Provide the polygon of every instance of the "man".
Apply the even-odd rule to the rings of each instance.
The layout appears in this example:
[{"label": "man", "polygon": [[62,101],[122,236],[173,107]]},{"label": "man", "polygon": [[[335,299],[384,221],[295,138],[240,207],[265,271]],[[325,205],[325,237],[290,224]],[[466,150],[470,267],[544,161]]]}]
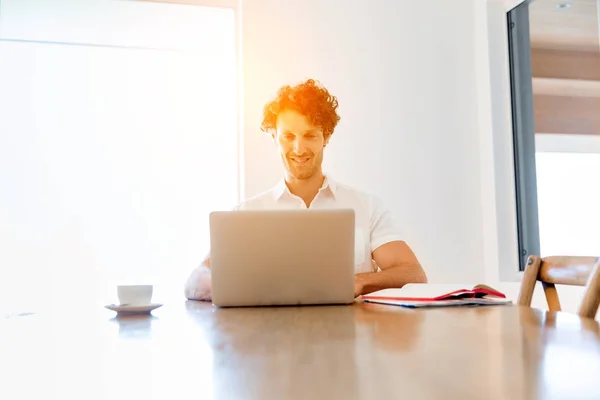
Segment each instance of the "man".
[{"label": "man", "polygon": [[[247,200],[238,205],[237,210],[258,209],[296,209],[351,208],[355,210],[356,229],[355,272],[355,296],[387,288],[400,287],[407,283],[423,283],[427,281],[426,274],[412,251],[399,234],[390,214],[376,197],[333,181],[322,172],[323,153],[340,119],[337,113],[338,101],[326,89],[312,79],[293,87],[285,86],[278,91],[276,98],[264,107],[262,130],[269,133],[277,146],[285,170],[284,179],[272,189]],[[185,295],[190,300],[210,300],[210,258],[206,257],[200,267],[193,271],[186,284]]]}]

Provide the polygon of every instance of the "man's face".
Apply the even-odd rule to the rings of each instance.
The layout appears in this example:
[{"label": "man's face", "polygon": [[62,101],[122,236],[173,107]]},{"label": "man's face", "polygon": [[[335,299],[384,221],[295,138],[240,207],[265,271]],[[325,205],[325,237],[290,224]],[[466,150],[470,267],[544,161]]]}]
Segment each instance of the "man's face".
[{"label": "man's face", "polygon": [[287,172],[293,177],[297,179],[307,179],[311,177],[316,173],[320,171],[323,157],[323,151],[327,141],[324,137],[322,129],[311,124],[306,116],[294,110],[285,110],[277,117],[277,128],[274,137]]}]

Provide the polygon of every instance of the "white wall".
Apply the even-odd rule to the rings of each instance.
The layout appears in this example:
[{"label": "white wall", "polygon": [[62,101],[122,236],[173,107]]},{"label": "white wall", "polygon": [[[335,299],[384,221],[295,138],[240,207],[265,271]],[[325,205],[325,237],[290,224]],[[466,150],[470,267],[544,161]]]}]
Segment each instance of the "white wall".
[{"label": "white wall", "polygon": [[484,279],[482,242],[481,186],[479,176],[479,148],[477,122],[473,0],[415,2],[392,0],[371,1],[367,0],[254,0],[243,3],[242,17],[246,196],[269,188],[282,175],[271,141],[259,130],[262,106],[280,86],[310,77],[320,80],[339,98],[342,119],[325,156],[326,169],[340,181],[381,195],[402,222],[406,239],[420,258],[433,282],[476,282]]},{"label": "white wall", "polygon": [[[338,180],[381,195],[403,223],[407,240],[422,261],[432,282],[490,283],[516,301],[521,277],[518,267],[511,139],[510,93],[506,33],[506,11],[518,4],[520,0],[475,0],[414,2],[387,0],[372,1],[362,0],[254,0],[243,2],[242,13],[245,195],[250,196],[267,189],[279,179],[281,171],[272,143],[259,129],[262,106],[282,84],[292,84],[309,77],[319,79],[339,98],[342,120],[326,153],[325,166]],[[559,287],[563,309],[572,313],[579,304],[582,288]],[[547,308],[542,290],[537,287],[532,305]]]}]

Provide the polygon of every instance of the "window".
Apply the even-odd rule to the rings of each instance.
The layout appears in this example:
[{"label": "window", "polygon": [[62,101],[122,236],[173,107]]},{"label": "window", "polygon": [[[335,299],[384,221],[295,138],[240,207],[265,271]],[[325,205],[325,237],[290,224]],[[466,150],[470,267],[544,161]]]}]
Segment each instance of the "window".
[{"label": "window", "polygon": [[600,256],[600,232],[597,228],[600,218],[598,179],[600,175],[600,73],[600,48],[598,12],[598,3],[579,0],[564,2],[538,0],[525,2],[509,12],[508,22],[513,121],[513,129],[520,269],[524,270],[527,254]]},{"label": "window", "polygon": [[600,187],[597,183],[600,176],[600,136],[584,136],[576,137],[565,135],[538,135],[536,142],[537,151],[536,156],[537,184],[538,195],[540,199],[539,204],[540,249],[542,256],[555,255],[573,255],[600,256],[600,205]]},{"label": "window", "polygon": [[[220,41],[228,46],[198,46],[202,51],[192,49],[144,48],[27,41],[0,40],[0,205],[0,309],[33,311],[48,306],[60,306],[61,302],[90,301],[105,305],[114,300],[115,285],[123,282],[154,283],[156,297],[182,295],[185,278],[208,251],[208,213],[213,210],[231,208],[238,200],[238,182],[234,13],[229,9],[209,10],[220,18],[210,37],[197,37],[198,41]],[[170,15],[170,24],[177,23],[176,12],[178,8]]]}]

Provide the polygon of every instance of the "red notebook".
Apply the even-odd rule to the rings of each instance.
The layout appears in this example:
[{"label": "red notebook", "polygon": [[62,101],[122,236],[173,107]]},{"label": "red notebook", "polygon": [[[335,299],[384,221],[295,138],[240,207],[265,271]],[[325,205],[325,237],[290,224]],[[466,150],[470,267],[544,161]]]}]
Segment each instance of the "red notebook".
[{"label": "red notebook", "polygon": [[486,285],[477,285],[470,289],[457,289],[446,291],[450,285],[420,284],[409,284],[400,289],[387,289],[361,296],[361,299],[366,302],[394,305],[409,307],[429,307],[452,306],[479,305],[494,305],[507,304],[511,303],[504,294]]}]

